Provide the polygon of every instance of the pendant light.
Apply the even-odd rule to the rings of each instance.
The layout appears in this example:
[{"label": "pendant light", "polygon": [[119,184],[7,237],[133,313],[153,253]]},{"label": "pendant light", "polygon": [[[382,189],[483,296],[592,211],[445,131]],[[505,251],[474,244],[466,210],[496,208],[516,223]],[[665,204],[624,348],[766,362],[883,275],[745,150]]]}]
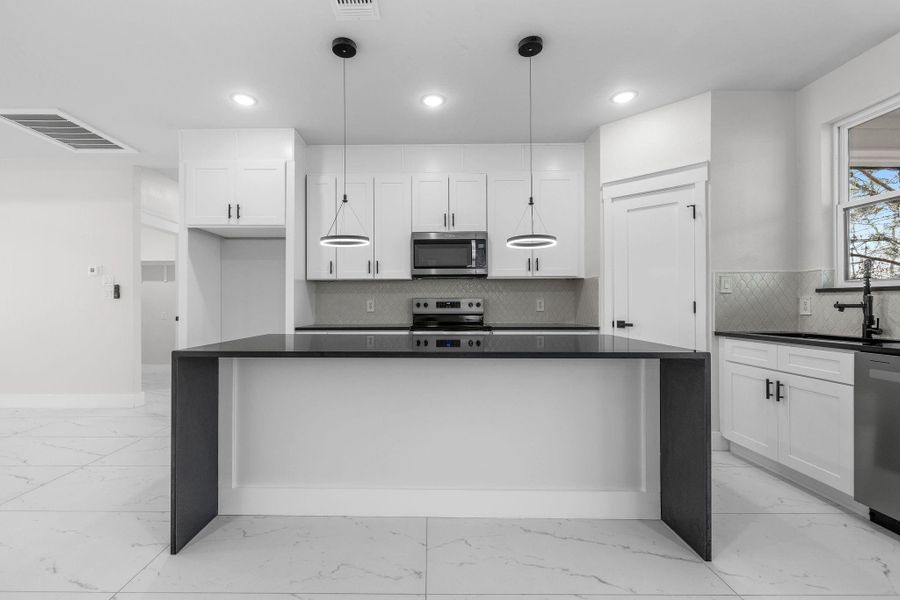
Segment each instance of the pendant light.
[{"label": "pendant light", "polygon": [[557,245],[557,237],[547,233],[536,233],[535,228],[535,216],[541,224],[546,229],[540,216],[536,211],[534,202],[533,135],[533,110],[532,105],[533,87],[532,83],[533,57],[540,53],[543,48],[542,38],[538,36],[529,36],[519,41],[518,48],[519,55],[529,59],[529,152],[530,174],[530,193],[527,206],[514,232],[518,231],[520,226],[526,215],[530,216],[530,231],[524,234],[514,235],[506,240],[507,247],[532,250],[551,247]]},{"label": "pendant light", "polygon": [[[343,191],[342,200],[338,207],[333,221],[326,234],[320,238],[320,245],[328,247],[337,247],[341,248],[366,246],[370,244],[370,238],[365,233],[365,228],[349,202],[347,192],[347,125],[346,60],[355,56],[357,52],[357,47],[354,41],[348,38],[339,37],[334,39],[332,43],[332,52],[342,60],[343,92]],[[339,228],[341,212],[347,209],[352,213],[364,234],[362,235],[340,233]]]}]

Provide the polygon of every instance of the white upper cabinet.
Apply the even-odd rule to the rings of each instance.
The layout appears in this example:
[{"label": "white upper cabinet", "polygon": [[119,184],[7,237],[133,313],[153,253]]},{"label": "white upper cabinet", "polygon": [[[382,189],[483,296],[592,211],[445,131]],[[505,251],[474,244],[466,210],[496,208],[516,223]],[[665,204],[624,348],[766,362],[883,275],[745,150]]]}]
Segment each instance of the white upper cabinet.
[{"label": "white upper cabinet", "polygon": [[525,173],[512,173],[508,174],[490,174],[488,188],[490,213],[488,232],[488,243],[489,253],[488,258],[489,278],[522,278],[531,276],[533,259],[531,250],[507,248],[505,241],[514,234],[518,225],[525,222],[523,218],[527,206],[529,194],[529,175]]},{"label": "white upper cabinet", "polygon": [[233,203],[236,164],[232,161],[194,161],[184,165],[186,201],[185,205],[187,225],[225,225],[230,223],[229,205]]},{"label": "white upper cabinet", "polygon": [[411,178],[407,174],[397,176],[376,176],[374,182],[375,215],[374,238],[375,279],[411,279],[411,247],[410,243],[411,225]]},{"label": "white upper cabinet", "polygon": [[534,251],[533,277],[580,277],[582,270],[584,211],[582,197],[581,175],[577,173],[563,172],[535,173],[534,196],[536,207],[536,230],[557,236],[557,244],[552,247]]},{"label": "white upper cabinet", "polygon": [[270,226],[281,227],[285,226],[286,182],[285,161],[278,160],[266,161],[235,160],[231,161],[189,161],[184,164],[184,173],[186,178],[185,201],[187,225],[196,227],[213,226]]},{"label": "white upper cabinet", "polygon": [[327,280],[336,278],[336,253],[334,248],[322,246],[319,242],[320,237],[326,234],[334,219],[337,200],[337,177],[333,175],[309,175],[306,182],[307,188],[307,280]]},{"label": "white upper cabinet", "polygon": [[412,230],[418,232],[432,232],[449,230],[449,180],[447,174],[425,174],[412,176]]},{"label": "white upper cabinet", "polygon": [[450,174],[449,179],[449,231],[474,231],[478,232],[487,230],[487,187],[485,174]]},{"label": "white upper cabinet", "polygon": [[285,220],[286,182],[284,161],[239,161],[236,167],[235,195],[234,199],[236,207],[235,214],[237,224],[261,226],[284,226]]},{"label": "white upper cabinet", "polygon": [[[373,241],[374,219],[373,180],[372,176],[351,176],[347,178],[346,191],[348,201],[342,210],[338,222],[338,230],[341,234],[366,235]],[[363,246],[337,249],[337,279],[372,279],[374,274],[374,264],[373,243]],[[343,183],[338,181],[337,204],[339,208],[344,194]]]},{"label": "white upper cabinet", "polygon": [[501,278],[544,277],[578,277],[582,276],[583,232],[583,203],[581,174],[572,172],[543,172],[534,174],[535,231],[557,235],[557,246],[533,251],[506,247],[505,240],[511,236],[530,232],[531,220],[528,200],[531,192],[528,173],[496,174],[490,176],[488,190],[490,212],[489,225],[489,277]]}]

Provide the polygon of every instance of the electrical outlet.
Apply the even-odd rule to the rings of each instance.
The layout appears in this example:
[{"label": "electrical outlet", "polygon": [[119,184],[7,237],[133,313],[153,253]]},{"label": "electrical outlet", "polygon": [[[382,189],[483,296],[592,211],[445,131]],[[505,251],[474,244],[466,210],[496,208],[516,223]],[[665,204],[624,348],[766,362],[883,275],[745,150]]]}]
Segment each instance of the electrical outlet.
[{"label": "electrical outlet", "polygon": [[536,312],[544,312],[545,308],[544,299],[539,297],[536,301]]},{"label": "electrical outlet", "polygon": [[722,275],[719,279],[719,294],[731,294],[733,290],[733,281],[731,276]]},{"label": "electrical outlet", "polygon": [[801,296],[799,299],[799,314],[802,316],[809,316],[812,314],[811,301],[811,296]]},{"label": "electrical outlet", "polygon": [[374,313],[375,311],[375,300],[374,298],[370,298],[366,300],[366,311],[369,313]]}]

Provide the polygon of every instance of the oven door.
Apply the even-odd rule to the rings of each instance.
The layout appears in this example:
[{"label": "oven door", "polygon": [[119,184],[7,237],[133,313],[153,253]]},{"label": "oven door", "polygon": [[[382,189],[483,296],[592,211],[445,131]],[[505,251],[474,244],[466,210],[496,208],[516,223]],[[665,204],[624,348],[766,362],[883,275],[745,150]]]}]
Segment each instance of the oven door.
[{"label": "oven door", "polygon": [[483,277],[487,276],[486,253],[486,234],[438,233],[415,233],[412,237],[412,253],[411,260],[413,277]]}]

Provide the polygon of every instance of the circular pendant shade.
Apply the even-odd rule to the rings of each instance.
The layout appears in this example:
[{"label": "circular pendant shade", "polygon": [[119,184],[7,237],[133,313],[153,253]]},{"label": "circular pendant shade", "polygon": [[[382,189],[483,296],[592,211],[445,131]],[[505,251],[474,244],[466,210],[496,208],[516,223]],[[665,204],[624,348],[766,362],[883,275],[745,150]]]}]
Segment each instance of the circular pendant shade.
[{"label": "circular pendant shade", "polygon": [[368,236],[354,235],[349,235],[342,234],[338,235],[328,235],[320,237],[320,245],[328,247],[358,247],[370,245],[370,240]]},{"label": "circular pendant shade", "polygon": [[507,239],[507,247],[525,249],[538,249],[551,247],[557,245],[557,237],[549,234],[525,234],[511,237]]}]

